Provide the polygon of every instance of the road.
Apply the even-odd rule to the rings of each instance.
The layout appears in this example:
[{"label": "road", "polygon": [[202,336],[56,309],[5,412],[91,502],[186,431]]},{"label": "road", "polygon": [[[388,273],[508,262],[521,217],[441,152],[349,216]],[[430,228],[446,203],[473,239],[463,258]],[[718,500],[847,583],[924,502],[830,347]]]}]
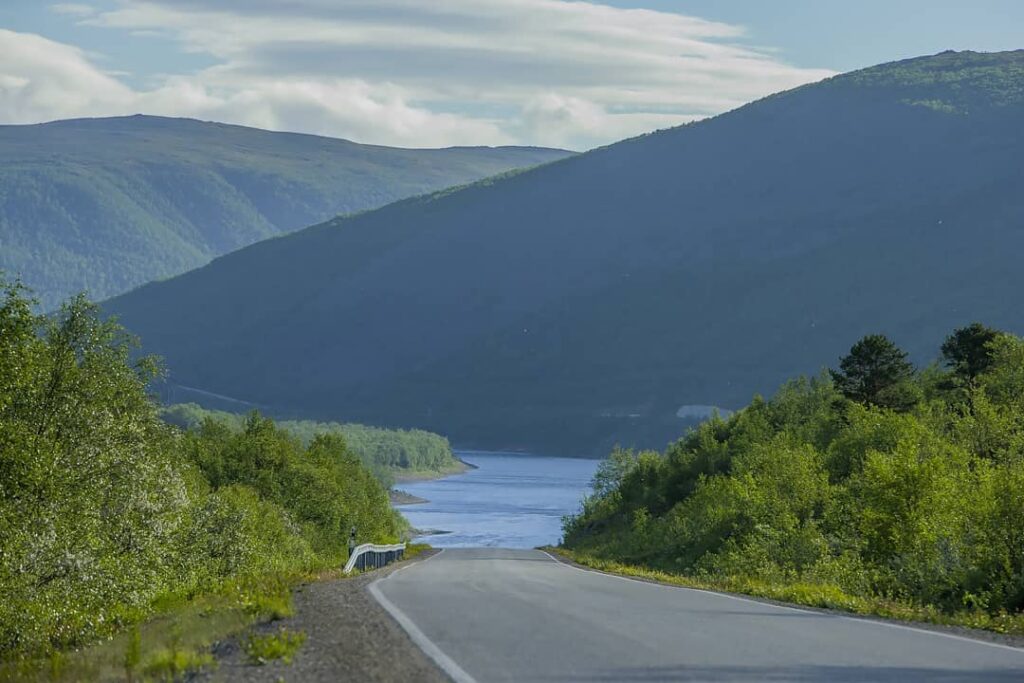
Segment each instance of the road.
[{"label": "road", "polygon": [[578,569],[556,561],[543,552],[531,550],[450,549],[371,584],[370,591],[415,640],[458,683],[501,681],[622,681],[764,681],[909,682],[1024,681],[1024,649],[854,617],[782,607],[726,595],[641,582]]}]

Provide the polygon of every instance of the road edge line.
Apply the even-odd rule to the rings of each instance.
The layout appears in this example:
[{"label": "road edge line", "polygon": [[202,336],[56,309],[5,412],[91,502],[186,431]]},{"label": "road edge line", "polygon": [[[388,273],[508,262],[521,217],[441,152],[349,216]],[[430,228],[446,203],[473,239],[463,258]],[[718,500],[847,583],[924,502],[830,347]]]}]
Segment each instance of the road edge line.
[{"label": "road edge line", "polygon": [[830,612],[826,612],[769,602],[718,591],[646,580],[577,566],[557,558],[547,551],[538,549],[554,562],[567,568],[640,584],[694,591],[754,604],[803,613],[832,617],[856,622],[912,631],[1015,652],[1024,655],[1024,648],[941,631],[888,621],[868,616],[854,615]]},{"label": "road edge line", "polygon": [[[477,683],[475,679],[464,670],[438,646],[426,636],[412,620],[385,596],[377,585],[412,565],[407,565],[386,576],[376,580],[367,586],[367,590],[383,609],[390,614],[419,648],[456,683]],[[444,548],[436,555],[426,559],[422,564],[444,553]]]}]

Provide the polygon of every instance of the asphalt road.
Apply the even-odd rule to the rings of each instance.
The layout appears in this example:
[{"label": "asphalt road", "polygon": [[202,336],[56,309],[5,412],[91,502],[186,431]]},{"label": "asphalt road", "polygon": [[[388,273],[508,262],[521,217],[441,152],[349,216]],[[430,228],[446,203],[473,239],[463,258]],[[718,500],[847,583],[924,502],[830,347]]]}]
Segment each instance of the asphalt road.
[{"label": "asphalt road", "polygon": [[882,622],[778,606],[720,594],[640,582],[577,569],[534,550],[448,550],[371,584],[371,593],[399,621],[416,643],[459,683],[499,681],[714,681],[958,682],[963,681],[1024,682],[1024,649]]}]

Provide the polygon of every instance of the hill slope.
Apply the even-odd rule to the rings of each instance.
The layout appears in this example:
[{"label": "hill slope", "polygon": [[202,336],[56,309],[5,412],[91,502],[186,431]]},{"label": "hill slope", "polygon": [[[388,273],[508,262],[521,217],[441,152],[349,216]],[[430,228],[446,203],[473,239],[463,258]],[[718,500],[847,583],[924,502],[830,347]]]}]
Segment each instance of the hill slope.
[{"label": "hill slope", "polygon": [[283,133],[184,119],[137,116],[119,118],[74,120],[27,126],[0,126],[0,269],[21,274],[48,306],[83,288],[96,298],[111,296],[153,279],[181,273],[244,245],[336,216],[379,207],[393,201],[564,157],[565,151],[530,148],[453,148],[437,150],[409,150],[366,145],[315,136]]},{"label": "hill slope", "polygon": [[173,382],[315,417],[423,427],[445,433],[458,445],[594,453],[613,441],[659,446],[684,429],[676,411],[687,405],[740,406],[756,391],[772,391],[785,377],[831,365],[859,335],[880,330],[891,335],[921,361],[935,357],[934,341],[956,325],[976,319],[1014,331],[1024,330],[1024,313],[1017,303],[1024,281],[1018,255],[1024,251],[1024,128],[1024,52],[995,54],[951,53],[875,67],[771,97],[710,120],[640,137],[539,168],[455,191],[400,202],[371,213],[333,221],[242,250],[178,279],[148,286],[108,304],[152,351],[167,356]]}]

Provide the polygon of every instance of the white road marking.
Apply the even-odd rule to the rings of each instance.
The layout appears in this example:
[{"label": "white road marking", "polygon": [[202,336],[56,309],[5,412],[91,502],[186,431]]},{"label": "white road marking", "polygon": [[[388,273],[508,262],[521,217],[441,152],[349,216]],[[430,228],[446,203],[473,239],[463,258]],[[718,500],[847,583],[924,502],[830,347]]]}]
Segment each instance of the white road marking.
[{"label": "white road marking", "polygon": [[[378,602],[399,624],[407,633],[416,645],[442,669],[456,683],[477,683],[475,679],[466,672],[423,633],[409,617],[383,595],[377,585],[412,565],[408,565],[400,568],[388,576],[375,581],[368,586],[368,590]],[[436,555],[431,557],[418,564],[423,564],[444,553],[443,549]]]}]

